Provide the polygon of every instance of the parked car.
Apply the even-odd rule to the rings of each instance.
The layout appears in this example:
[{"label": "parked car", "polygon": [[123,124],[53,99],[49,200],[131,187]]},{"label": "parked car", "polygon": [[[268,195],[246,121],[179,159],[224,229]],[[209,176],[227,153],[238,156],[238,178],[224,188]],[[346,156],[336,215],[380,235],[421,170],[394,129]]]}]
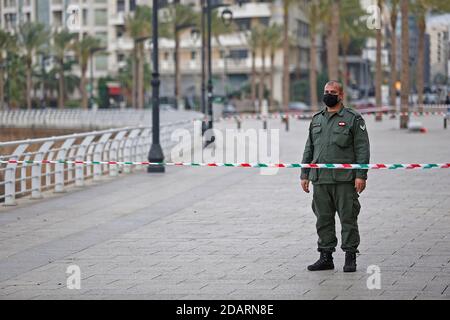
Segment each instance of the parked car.
[{"label": "parked car", "polygon": [[160,104],[159,109],[160,107],[160,111],[176,111],[175,107],[169,104]]},{"label": "parked car", "polygon": [[223,110],[222,112],[223,116],[228,116],[235,115],[237,114],[237,110],[235,106],[229,103],[224,105]]},{"label": "parked car", "polygon": [[293,102],[290,102],[288,105],[288,109],[289,111],[298,112],[306,112],[311,111],[311,107],[307,105],[303,102],[297,101]]}]

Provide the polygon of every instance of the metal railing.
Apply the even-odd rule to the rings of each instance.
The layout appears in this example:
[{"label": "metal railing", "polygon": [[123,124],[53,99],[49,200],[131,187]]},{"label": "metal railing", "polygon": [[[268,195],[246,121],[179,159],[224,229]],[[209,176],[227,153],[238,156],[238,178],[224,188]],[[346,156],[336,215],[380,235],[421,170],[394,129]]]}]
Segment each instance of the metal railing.
[{"label": "metal railing", "polygon": [[[131,126],[147,125],[151,124],[152,112],[147,109],[143,110],[129,109],[105,110],[101,109],[97,110],[63,109],[64,110],[52,109],[35,109],[31,110],[0,110],[0,126],[5,127],[25,127],[62,128],[89,129],[102,129],[117,128]],[[194,119],[201,117],[200,113],[188,111],[161,111],[161,123],[183,120]]]},{"label": "metal railing", "polygon": [[[147,161],[147,157],[152,141],[152,132],[151,127],[127,127],[47,138],[31,139],[19,141],[0,142],[0,160],[37,161],[47,160],[68,161],[115,161],[134,162]],[[42,198],[42,192],[52,190],[57,193],[62,193],[67,185],[72,184],[79,187],[84,185],[86,179],[100,180],[102,176],[107,175],[114,177],[122,173],[130,173],[135,170],[142,169],[142,166],[122,165],[108,165],[100,164],[84,165],[61,163],[50,164],[42,163],[9,163],[0,165],[0,201],[8,206],[16,204],[16,198],[31,195],[32,199]],[[184,120],[161,125],[160,140],[166,159],[170,157],[170,150],[177,142],[171,140],[171,134],[176,129],[187,129],[193,136],[194,132],[194,120]]]}]

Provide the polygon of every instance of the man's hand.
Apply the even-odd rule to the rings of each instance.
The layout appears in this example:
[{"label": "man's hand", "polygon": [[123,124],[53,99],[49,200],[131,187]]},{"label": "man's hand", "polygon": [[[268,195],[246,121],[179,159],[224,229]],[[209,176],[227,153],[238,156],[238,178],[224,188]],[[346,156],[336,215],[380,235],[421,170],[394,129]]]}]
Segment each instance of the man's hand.
[{"label": "man's hand", "polygon": [[310,181],[306,179],[302,179],[304,180],[301,180],[301,183],[302,189],[305,191],[303,192],[310,193],[309,186]]},{"label": "man's hand", "polygon": [[361,193],[365,190],[366,186],[366,181],[365,179],[357,178],[355,181],[355,186],[356,192],[360,194]]}]

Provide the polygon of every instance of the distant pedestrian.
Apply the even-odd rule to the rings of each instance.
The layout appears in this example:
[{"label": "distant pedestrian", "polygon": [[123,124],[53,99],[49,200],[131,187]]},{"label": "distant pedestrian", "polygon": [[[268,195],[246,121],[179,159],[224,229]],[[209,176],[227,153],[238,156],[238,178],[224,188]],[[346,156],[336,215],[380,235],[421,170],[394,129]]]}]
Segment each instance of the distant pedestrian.
[{"label": "distant pedestrian", "polygon": [[[333,256],[337,243],[335,228],[335,214],[337,210],[341,223],[342,231],[341,236],[342,240],[341,247],[345,254],[345,261],[344,272],[356,272],[356,256],[360,242],[360,238],[357,220],[360,210],[359,195],[366,188],[367,170],[329,169],[302,169],[301,178],[301,185],[304,191],[309,193],[310,180],[314,187],[313,194],[312,209],[317,218],[318,250],[320,254],[319,261],[307,267],[309,271],[327,270],[334,269]],[[310,124],[308,137],[304,152],[302,163],[350,163],[369,164],[370,154],[369,139],[365,122],[361,115],[352,109],[343,106],[344,93],[342,84],[336,81],[330,81],[325,85],[323,101],[327,107],[314,115]]]}]

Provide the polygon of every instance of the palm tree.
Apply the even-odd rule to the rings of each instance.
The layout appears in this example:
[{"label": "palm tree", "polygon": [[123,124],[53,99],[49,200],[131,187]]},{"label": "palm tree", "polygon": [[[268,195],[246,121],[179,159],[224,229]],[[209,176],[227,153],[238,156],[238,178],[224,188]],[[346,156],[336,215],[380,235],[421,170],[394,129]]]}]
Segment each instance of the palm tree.
[{"label": "palm tree", "polygon": [[330,0],[332,4],[329,4],[330,8],[328,11],[327,35],[326,40],[327,56],[327,60],[328,76],[330,80],[338,80],[339,74],[339,40],[340,18],[340,8],[341,4],[340,0]]},{"label": "palm tree", "polygon": [[283,27],[278,24],[272,24],[266,31],[267,35],[267,39],[269,47],[270,63],[270,98],[269,105],[272,109],[274,106],[274,85],[275,63],[275,55],[278,48],[282,45],[283,37],[282,38],[283,32]]},{"label": "palm tree", "polygon": [[[381,90],[382,82],[382,72],[381,55],[382,47],[381,49],[382,43],[382,26],[380,25],[380,28],[377,28],[376,33],[376,76],[375,85],[376,105],[377,109],[382,107],[382,94]],[[383,6],[382,0],[377,0],[377,5],[379,12],[382,12]],[[380,122],[382,119],[382,112],[377,112],[375,120]],[[380,24],[383,23],[380,18]]]},{"label": "palm tree", "polygon": [[59,66],[58,67],[58,108],[64,108],[66,95],[66,91],[65,76],[64,72],[66,68],[65,56],[67,52],[72,47],[72,41],[76,38],[76,34],[71,33],[67,30],[63,30],[54,34],[54,42],[53,49],[55,58]]},{"label": "palm tree", "polygon": [[260,36],[261,32],[260,28],[256,27],[253,27],[246,35],[247,45],[249,46],[251,53],[252,60],[251,71],[251,99],[253,103],[254,104],[256,100],[256,80],[257,76],[256,67],[256,59],[257,51],[259,47]]},{"label": "palm tree", "polygon": [[396,108],[396,96],[397,88],[396,90],[397,74],[397,39],[396,28],[397,24],[398,10],[399,0],[390,0],[390,18],[391,40],[390,62],[391,66],[390,79],[389,88],[390,86],[390,105],[393,109],[392,112],[391,117],[395,116]]},{"label": "palm tree", "polygon": [[410,86],[409,85],[409,19],[409,0],[401,0],[401,52],[402,56],[401,83],[401,108],[402,114],[400,118],[400,129],[406,129],[408,124],[409,119],[408,110],[408,103]]},{"label": "palm tree", "polygon": [[419,112],[423,112],[423,102],[424,80],[424,72],[425,44],[426,20],[426,14],[432,10],[437,11],[446,11],[450,10],[450,4],[448,1],[436,0],[416,0],[412,5],[411,11],[415,14],[417,20],[418,30],[418,52],[416,72],[417,84],[418,98]]},{"label": "palm tree", "polygon": [[325,12],[323,4],[323,0],[312,0],[309,5],[307,9],[307,14],[309,22],[310,52],[309,50],[310,64],[309,68],[310,96],[310,101],[313,112],[316,112],[319,108],[317,93],[317,49],[316,45],[317,41],[317,35],[318,35],[321,23],[324,18]]},{"label": "palm tree", "polygon": [[151,34],[151,23],[152,15],[151,8],[147,6],[137,6],[134,15],[126,17],[126,29],[129,35],[133,39],[134,47],[132,56],[133,66],[133,72],[132,105],[136,106],[141,110],[144,106],[144,71],[143,73],[144,65],[144,52],[143,40],[149,38]]},{"label": "palm tree", "polygon": [[[4,89],[4,85],[5,69],[6,69],[10,58],[9,53],[14,50],[15,50],[16,46],[16,41],[15,37],[8,33],[0,29],[0,109],[4,109],[4,102],[5,98]],[[4,54],[8,55],[6,60]]]},{"label": "palm tree", "polygon": [[36,52],[40,50],[43,45],[48,41],[49,37],[49,32],[43,24],[34,22],[27,22],[19,26],[18,33],[18,38],[20,47],[24,50],[25,61],[26,69],[26,99],[27,109],[31,109],[32,105],[31,94],[33,86],[32,81],[32,71],[33,57]]},{"label": "palm tree", "polygon": [[290,46],[289,27],[290,16],[289,11],[290,7],[294,0],[283,0],[283,97],[282,101],[284,110],[287,111],[290,98],[290,72],[289,68],[290,64],[289,57]]},{"label": "palm tree", "polygon": [[181,31],[191,28],[197,24],[198,18],[197,13],[193,10],[192,6],[188,5],[180,4],[179,1],[174,1],[174,4],[169,7],[167,11],[165,11],[166,15],[165,20],[167,24],[167,28],[172,31],[170,36],[174,38],[175,42],[175,52],[174,56],[175,60],[175,95],[177,107],[181,97],[181,84],[180,61],[180,43]]},{"label": "palm tree", "polygon": [[83,39],[76,42],[74,46],[79,67],[80,67],[81,75],[80,87],[79,89],[82,96],[82,109],[88,109],[88,100],[87,87],[86,89],[87,83],[87,79],[86,74],[88,66],[89,60],[92,59],[92,51],[97,48],[99,48],[101,43],[99,39],[93,37],[88,35],[88,36],[83,37]]},{"label": "palm tree", "polygon": [[[343,59],[342,69],[344,90],[347,91],[349,84],[347,65],[347,55],[352,48],[353,52],[357,47],[357,43],[363,43],[371,34],[366,26],[361,24],[362,23],[354,18],[356,17],[363,16],[365,12],[361,8],[359,0],[348,0],[342,3],[341,12],[340,23],[339,38],[341,46],[341,50]],[[344,99],[345,99],[344,104],[347,100],[347,94]]]},{"label": "palm tree", "polygon": [[262,103],[264,99],[265,86],[266,78],[266,57],[267,49],[269,45],[269,37],[270,37],[269,33],[268,28],[263,28],[260,34],[260,39],[259,43],[261,55],[262,65],[261,69],[258,93],[259,93],[258,101],[259,110],[262,111]]}]

